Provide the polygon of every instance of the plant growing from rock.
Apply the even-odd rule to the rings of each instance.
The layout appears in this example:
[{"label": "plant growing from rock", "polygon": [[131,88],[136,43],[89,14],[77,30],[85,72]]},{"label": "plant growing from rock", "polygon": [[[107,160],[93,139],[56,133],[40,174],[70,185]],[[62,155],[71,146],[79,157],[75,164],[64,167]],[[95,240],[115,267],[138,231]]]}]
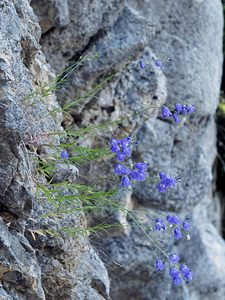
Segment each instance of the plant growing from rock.
[{"label": "plant growing from rock", "polygon": [[[29,219],[28,226],[31,221],[36,223],[35,228],[26,227],[35,240],[35,233],[43,236],[47,233],[60,238],[60,232],[71,234],[77,238],[81,235],[87,235],[91,232],[98,234],[100,230],[107,232],[108,227],[118,227],[129,225],[118,223],[108,224],[104,222],[93,227],[71,226],[57,227],[57,220],[66,218],[70,215],[79,213],[87,215],[94,211],[107,215],[107,211],[114,210],[122,212],[125,216],[129,216],[133,222],[132,226],[138,227],[153,244],[173,266],[170,270],[170,275],[176,285],[182,282],[180,273],[187,284],[192,278],[193,274],[185,264],[178,264],[179,258],[176,254],[171,254],[162,249],[157,242],[152,239],[147,230],[158,231],[173,230],[174,238],[178,240],[184,234],[190,239],[188,231],[191,227],[187,220],[182,221],[179,217],[167,215],[167,225],[163,216],[151,215],[153,225],[143,226],[135,215],[139,211],[127,209],[119,203],[117,196],[121,195],[121,191],[126,190],[140,182],[153,181],[159,184],[155,187],[160,192],[166,192],[167,188],[175,187],[180,181],[179,173],[171,175],[165,174],[162,170],[158,170],[158,176],[148,176],[150,163],[143,161],[134,162],[129,167],[123,164],[126,158],[131,156],[130,146],[135,143],[136,136],[119,139],[112,138],[107,147],[93,149],[77,145],[77,138],[85,138],[86,133],[96,135],[96,130],[105,130],[110,126],[114,126],[121,123],[150,109],[161,109],[163,119],[174,117],[175,123],[179,123],[178,115],[189,114],[196,109],[190,104],[182,104],[176,103],[173,109],[163,106],[148,107],[136,113],[113,122],[105,122],[99,125],[91,125],[75,130],[71,127],[58,131],[36,133],[32,136],[28,131],[24,143],[33,153],[33,157],[36,162],[35,174],[33,174],[33,179],[36,185],[37,199],[45,208],[45,213],[36,215]],[[92,187],[74,183],[79,172],[76,166],[95,160],[112,158],[116,156],[117,162],[114,169],[114,173],[104,178],[100,176],[98,181]],[[28,107],[40,104],[45,105],[45,99],[64,83],[68,75],[85,62],[98,56],[94,49],[89,53],[79,59],[77,63],[65,70],[54,79],[26,97],[22,104]],[[39,119],[29,122],[32,128],[32,122],[40,122],[47,118],[54,118],[55,114],[60,113],[68,114],[78,103],[96,95],[108,82],[120,74],[134,68],[143,69],[149,64],[142,61],[130,67],[130,62],[105,79],[84,95],[67,104],[62,108],[55,108]],[[117,178],[121,175],[121,186],[104,192],[96,190],[95,186],[99,183]],[[40,229],[37,225],[45,218],[56,224],[56,228]],[[51,148],[51,155],[44,155],[39,153],[38,149],[43,147]],[[165,265],[159,256],[156,262],[156,270],[163,270]],[[157,67],[161,68],[163,59],[168,62],[172,60],[166,56],[162,59],[154,59]],[[41,138],[45,143],[39,141]]]}]

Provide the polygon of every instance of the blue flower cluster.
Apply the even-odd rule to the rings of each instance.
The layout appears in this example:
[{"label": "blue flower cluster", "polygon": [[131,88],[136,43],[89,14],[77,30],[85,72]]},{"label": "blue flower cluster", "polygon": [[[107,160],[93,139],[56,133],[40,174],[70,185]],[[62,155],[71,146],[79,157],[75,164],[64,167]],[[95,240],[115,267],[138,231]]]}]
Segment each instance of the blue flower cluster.
[{"label": "blue flower cluster", "polygon": [[192,278],[194,274],[195,273],[191,272],[189,268],[184,264],[182,264],[180,268],[180,270],[186,281],[187,284],[189,281],[190,280],[192,280]]},{"label": "blue flower cluster", "polygon": [[140,68],[143,69],[145,68],[145,64],[142,60],[140,63]]},{"label": "blue flower cluster", "polygon": [[166,228],[164,223],[163,225],[164,222],[165,221],[159,218],[157,218],[156,221],[155,230],[156,230],[160,231],[161,229],[165,230]]},{"label": "blue flower cluster", "polygon": [[[119,175],[124,175],[121,186],[127,188],[132,185],[131,181],[133,180],[137,180],[138,182],[143,181],[144,181],[146,176],[148,176],[143,172],[148,169],[147,168],[146,163],[139,162],[135,164],[136,169],[131,170],[130,168],[127,168],[120,164],[115,165],[114,173],[118,174]],[[117,154],[117,160],[120,162],[124,160],[126,156],[130,157],[131,153],[131,149],[129,147],[133,138],[129,137],[127,138],[122,139],[124,140],[118,140],[112,139],[111,142],[111,151]]]},{"label": "blue flower cluster", "polygon": [[[172,225],[175,225],[174,234],[174,238],[178,240],[180,238],[182,238],[182,234],[180,229],[181,228],[176,226],[177,225],[181,223],[181,219],[178,216],[174,215],[168,215],[167,218],[167,222]],[[165,230],[166,228],[165,224],[163,219],[158,218],[154,221],[156,222],[155,226],[155,230],[161,231],[161,229]],[[187,230],[191,228],[190,224],[188,222],[184,221],[182,224],[184,230]]]},{"label": "blue flower cluster", "polygon": [[66,150],[63,150],[61,153],[61,159],[63,160],[64,159],[68,159],[69,155]]},{"label": "blue flower cluster", "polygon": [[162,107],[162,117],[164,118],[168,118],[172,115],[176,123],[179,123],[178,115],[181,111],[184,114],[186,114],[186,112],[190,114],[193,111],[195,111],[195,107],[190,104],[182,105],[178,103],[176,103],[175,106],[175,112],[173,113],[166,107]]},{"label": "blue flower cluster", "polygon": [[156,270],[163,270],[165,266],[161,260],[157,260],[156,263]]},{"label": "blue flower cluster", "polygon": [[170,263],[172,263],[176,264],[180,259],[180,257],[179,256],[175,254],[171,254],[169,258]]},{"label": "blue flower cluster", "polygon": [[170,271],[170,275],[173,280],[174,284],[177,285],[180,283],[182,283],[182,280],[179,275],[179,271],[175,268],[171,268]]},{"label": "blue flower cluster", "polygon": [[[132,138],[130,137],[126,138],[122,139],[124,140],[118,140],[112,139],[111,142],[111,151],[117,154],[117,159],[119,162],[124,161],[126,156],[128,156],[128,158],[131,154],[131,149],[129,147],[130,143],[131,145]],[[121,152],[120,148],[121,146],[122,150]]]},{"label": "blue flower cluster", "polygon": [[[190,271],[190,269],[184,264],[183,263],[180,267],[180,271],[180,272],[176,269],[177,268],[172,267],[170,270],[170,275],[173,280],[174,284],[178,285],[178,284],[182,283],[182,280],[180,276],[180,273],[183,275],[183,279],[188,283],[190,279],[191,281],[194,274],[194,273]],[[170,263],[177,264],[180,259],[180,257],[179,256],[175,254],[171,254],[169,258]],[[165,266],[165,264],[163,264],[162,260],[157,260],[156,263],[156,270],[163,270]]]},{"label": "blue flower cluster", "polygon": [[[163,65],[163,64],[160,60],[156,60],[155,63],[158,68],[162,67]],[[140,63],[140,68],[143,69],[145,68],[145,64],[142,60]]]},{"label": "blue flower cluster", "polygon": [[156,60],[155,62],[156,66],[160,68],[161,66],[162,68],[163,64],[160,60]]},{"label": "blue flower cluster", "polygon": [[[181,220],[178,216],[174,215],[168,215],[167,217],[167,221],[169,224],[169,226],[176,226],[174,230],[174,237],[177,239],[182,238],[181,230],[180,229],[177,225],[181,224],[181,221],[182,223],[183,229],[186,230],[190,229],[191,227],[189,223],[185,221],[183,222]],[[180,271],[183,276],[184,280],[185,280],[187,284],[192,278],[193,274],[185,264],[180,265]],[[170,271],[170,275],[173,280],[174,284],[179,285],[177,284],[182,283],[182,279],[180,278],[180,274],[178,270],[175,268],[171,268]],[[166,227],[164,223],[165,222],[164,220],[160,218],[156,218],[155,222],[156,222],[155,226],[155,230],[161,231],[161,229],[166,230]],[[169,262],[175,264],[180,260],[179,256],[175,254],[171,254],[169,257]],[[157,260],[156,263],[156,270],[163,270],[165,266],[162,261],[163,260]]]},{"label": "blue flower cluster", "polygon": [[173,178],[171,176],[167,175],[163,172],[160,172],[159,174],[161,181],[157,187],[155,188],[159,190],[159,192],[165,191],[166,193],[166,188],[168,187],[175,186],[175,184],[179,181],[177,181]]},{"label": "blue flower cluster", "polygon": [[[167,218],[168,223],[172,224],[170,225],[175,225],[175,226],[181,223],[181,219],[175,215],[172,216],[168,215]],[[181,231],[179,227],[176,227],[174,230],[174,235],[175,239],[183,238],[182,237]],[[190,229],[191,227],[189,223],[185,221],[183,222],[182,223],[183,229],[186,230]]]},{"label": "blue flower cluster", "polygon": [[[115,165],[114,173],[120,175],[124,175],[121,186],[127,188],[132,185],[131,180],[135,180],[139,182],[144,181],[147,175],[144,172],[149,164],[139,162],[135,164],[136,169],[131,170],[130,168],[127,168],[120,164]],[[129,147],[132,141],[132,137],[128,137],[121,140],[111,139],[111,151],[117,154],[117,159],[120,163],[121,162],[125,160],[126,156],[130,157],[131,155],[131,150]],[[165,174],[164,172],[160,172],[159,174],[161,181],[156,188],[160,192],[165,191],[166,193],[166,188],[173,186],[179,181],[176,180],[170,176]]]}]

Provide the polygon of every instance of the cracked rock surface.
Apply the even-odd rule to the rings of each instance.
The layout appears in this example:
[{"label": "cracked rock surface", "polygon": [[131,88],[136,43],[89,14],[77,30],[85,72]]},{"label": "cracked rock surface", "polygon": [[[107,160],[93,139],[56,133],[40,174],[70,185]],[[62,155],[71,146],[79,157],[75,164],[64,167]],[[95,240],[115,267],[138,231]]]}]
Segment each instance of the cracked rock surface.
[{"label": "cracked rock surface", "polygon": [[[109,280],[106,268],[90,244],[86,236],[77,240],[70,236],[63,235],[63,242],[56,237],[46,235],[30,234],[35,228],[34,218],[39,215],[49,213],[50,203],[40,203],[36,196],[35,167],[34,152],[30,151],[33,145],[37,152],[50,158],[54,153],[54,149],[39,145],[46,143],[46,132],[64,130],[61,126],[63,119],[62,113],[56,113],[54,118],[46,117],[44,121],[41,116],[47,116],[50,110],[60,108],[54,94],[48,96],[48,101],[44,102],[37,98],[34,105],[30,105],[31,97],[24,101],[30,93],[56,76],[54,70],[47,64],[40,45],[41,30],[29,0],[5,0],[0,2],[0,254],[0,299],[14,300],[77,299],[103,300],[109,298]],[[52,228],[73,224],[75,228],[82,228],[87,224],[83,213],[79,212],[71,216],[67,216],[66,220],[57,220],[55,227],[47,218],[39,218],[39,224],[42,229]],[[75,166],[59,162],[57,166],[60,170],[55,177],[55,182],[61,182],[65,179],[74,184],[79,171]],[[63,26],[68,23],[60,17],[56,24]],[[69,190],[64,190],[65,194],[69,195]],[[55,142],[60,143],[59,137]],[[57,8],[60,9],[59,0]],[[60,149],[56,149],[60,155]],[[96,275],[96,270],[100,271]]]},{"label": "cracked rock surface", "polygon": [[[19,300],[41,299],[90,300],[118,299],[125,300],[199,300],[224,299],[225,291],[225,244],[218,229],[220,210],[214,194],[212,169],[216,156],[216,131],[214,114],[218,104],[222,67],[222,45],[223,23],[222,6],[220,0],[175,0],[172,4],[166,0],[89,0],[85,1],[71,0],[1,0],[0,5],[0,226],[0,299]],[[99,239],[90,237],[95,246],[85,237],[77,240],[66,234],[61,240],[54,237],[37,235],[35,241],[28,229],[34,225],[29,219],[49,211],[36,200],[33,154],[30,150],[30,145],[36,145],[37,153],[49,156],[54,154],[53,149],[37,145],[46,142],[42,133],[63,129],[72,125],[76,129],[86,124],[97,124],[107,121],[115,121],[122,117],[139,111],[147,106],[173,106],[176,102],[194,104],[197,110],[191,114],[180,117],[180,124],[162,118],[159,109],[152,109],[127,121],[121,126],[110,127],[108,131],[99,131],[96,137],[89,136],[84,140],[78,139],[80,146],[105,147],[112,137],[116,139],[136,135],[138,144],[132,146],[132,157],[128,162],[148,161],[152,170],[160,169],[171,175],[180,170],[181,183],[165,193],[159,193],[151,181],[137,184],[131,192],[124,193],[119,200],[125,207],[139,211],[144,224],[148,225],[152,220],[140,211],[168,214],[177,214],[182,218],[189,217],[192,227],[190,241],[183,239],[177,242],[171,236],[171,232],[149,232],[153,239],[162,239],[167,252],[178,253],[195,274],[189,285],[174,286],[168,272],[155,272],[155,249],[138,228],[125,226],[119,229],[112,228],[110,236],[102,234]],[[69,76],[67,84],[54,94],[48,96],[48,101],[31,106],[22,104],[26,96],[74,63],[80,56],[84,56],[95,46],[100,58],[90,60]],[[101,171],[101,176],[108,176],[114,169],[114,160],[103,160],[81,168],[59,162],[56,167],[61,170],[54,177],[55,183],[65,180],[83,184],[93,184]],[[138,65],[141,59],[149,64],[144,70],[136,68],[120,74],[99,91],[97,97],[89,97],[67,116],[57,113],[54,119],[47,117],[45,122],[40,118],[51,110],[74,100],[78,94],[83,95],[97,84],[103,76],[109,75],[129,61]],[[71,224],[79,228],[96,223],[97,216],[93,214],[87,221],[83,213],[79,212],[72,217],[68,215],[65,220],[57,220],[60,226]],[[133,222],[128,216],[113,212],[110,219],[127,225]],[[99,187],[102,191],[121,185],[119,177],[111,182],[103,182]],[[163,64],[163,68],[157,68],[153,59],[162,59],[166,53],[172,58],[172,62]],[[40,222],[43,229],[51,227],[56,229],[57,225],[43,218]],[[102,217],[101,221],[108,221]]]}]

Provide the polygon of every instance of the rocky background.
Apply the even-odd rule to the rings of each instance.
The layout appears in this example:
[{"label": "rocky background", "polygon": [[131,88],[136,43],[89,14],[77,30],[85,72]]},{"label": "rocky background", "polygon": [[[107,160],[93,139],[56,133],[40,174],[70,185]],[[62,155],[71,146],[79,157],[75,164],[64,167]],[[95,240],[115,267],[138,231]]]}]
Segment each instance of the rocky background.
[{"label": "rocky background", "polygon": [[[220,203],[215,184],[216,130],[214,115],[218,105],[222,70],[222,47],[223,19],[222,6],[219,0],[141,0],[88,0],[84,1],[70,0],[0,0],[0,200],[0,280],[0,300],[57,299],[98,300],[103,299],[174,300],[223,300],[225,296],[225,243],[221,236]],[[148,212],[177,214],[183,218],[187,216],[192,220],[191,241],[183,240],[175,242],[167,232],[162,235],[152,233],[152,237],[164,239],[166,249],[172,253],[178,253],[195,274],[189,285],[174,286],[168,272],[155,272],[155,250],[149,241],[136,227],[125,227],[106,236],[75,239],[67,234],[62,240],[52,237],[38,237],[35,242],[25,228],[25,220],[46,210],[36,204],[32,154],[25,141],[39,136],[39,142],[45,142],[41,133],[48,131],[61,130],[71,124],[76,128],[85,124],[98,124],[108,119],[112,121],[117,120],[125,114],[132,114],[149,105],[172,105],[177,102],[194,104],[197,110],[190,115],[181,117],[181,124],[162,119],[159,109],[151,110],[119,127],[114,127],[84,141],[79,140],[80,145],[105,147],[112,137],[137,136],[138,145],[133,147],[132,161],[147,160],[152,168],[161,169],[171,174],[177,170],[181,171],[182,182],[175,188],[159,194],[152,183],[141,183],[135,186],[132,192],[126,192],[120,200],[127,208]],[[76,72],[69,76],[67,84],[54,95],[49,96],[47,103],[30,106],[21,104],[28,94],[32,92],[91,50],[95,46],[100,58],[88,62]],[[54,119],[48,118],[46,123],[40,118],[52,109],[70,102],[96,85],[103,76],[112,74],[115,69],[131,60],[138,63],[142,59],[150,64],[141,71],[136,68],[117,77],[98,93],[98,97],[91,98],[75,111],[71,111],[69,121],[59,112]],[[88,167],[77,169],[72,165],[66,173],[69,180],[87,184],[94,183],[101,169],[103,176],[113,172],[113,161],[103,160]],[[70,222],[79,227],[86,226],[85,216],[81,213],[60,223]],[[166,53],[173,59],[161,68],[156,67],[152,58],[161,59]],[[52,151],[46,147],[38,147],[39,154],[50,156]],[[100,188],[105,190],[121,183],[116,181],[112,183],[102,184]],[[130,219],[116,213],[112,218],[130,223]],[[94,214],[89,223],[94,224],[97,218]],[[143,224],[151,221],[146,215]]]}]

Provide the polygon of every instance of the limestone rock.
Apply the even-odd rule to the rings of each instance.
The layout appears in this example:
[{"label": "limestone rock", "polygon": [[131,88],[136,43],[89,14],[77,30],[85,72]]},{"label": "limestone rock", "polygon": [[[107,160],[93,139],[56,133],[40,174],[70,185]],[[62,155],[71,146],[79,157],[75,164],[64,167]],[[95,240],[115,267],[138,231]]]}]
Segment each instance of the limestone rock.
[{"label": "limestone rock", "polygon": [[[44,293],[41,283],[41,277],[40,268],[38,262],[34,259],[33,255],[26,251],[24,247],[21,245],[19,240],[14,236],[10,234],[6,225],[5,225],[1,219],[0,223],[1,231],[1,236],[0,240],[1,248],[0,271],[0,278],[3,284],[4,290],[2,288],[2,294],[11,297],[12,294],[14,298],[18,297],[22,297],[17,299],[37,299],[44,300],[46,299]],[[9,295],[5,292],[8,291]]]},{"label": "limestone rock", "polygon": [[[119,17],[115,18],[110,27],[102,33],[103,25],[98,24],[100,35],[85,29],[83,43],[78,40],[76,30],[70,32],[77,44],[73,51],[69,50],[68,57],[64,56],[63,65],[71,65],[70,57],[78,57],[83,49],[82,56],[96,44],[99,59],[88,62],[75,76],[70,75],[68,84],[58,96],[60,103],[68,102],[79,94],[83,95],[97,83],[103,74],[111,74],[116,66],[120,67],[129,60],[133,60],[137,65],[141,59],[150,64],[144,70],[134,69],[130,72],[125,72],[116,78],[94,99],[90,97],[90,101],[77,108],[77,113],[70,113],[78,127],[84,124],[97,124],[108,119],[112,121],[142,109],[146,104],[159,106],[163,104],[171,108],[177,102],[184,104],[189,103],[195,105],[196,111],[190,115],[179,116],[181,124],[175,124],[173,120],[163,120],[160,110],[149,110],[144,118],[137,117],[120,128],[110,129],[108,133],[98,133],[98,137],[78,141],[82,145],[106,145],[105,141],[109,142],[112,137],[137,136],[138,146],[132,147],[133,153],[132,159],[136,161],[145,160],[149,162],[151,169],[156,176],[159,168],[172,175],[181,170],[181,183],[166,193],[159,194],[152,183],[141,183],[136,185],[129,200],[124,202],[129,207],[137,207],[142,210],[165,210],[167,214],[175,213],[181,216],[189,215],[193,226],[193,236],[190,241],[175,243],[168,238],[169,251],[183,251],[190,248],[189,256],[184,253],[184,257],[197,275],[196,286],[191,283],[187,286],[174,287],[168,274],[157,273],[154,269],[155,259],[150,250],[136,241],[144,238],[141,233],[137,234],[135,229],[128,231],[122,230],[110,238],[103,237],[102,246],[110,261],[116,261],[121,267],[114,268],[112,262],[109,268],[112,288],[111,294],[113,299],[167,299],[169,293],[175,299],[202,299],[206,300],[216,297],[221,300],[225,291],[223,286],[210,281],[212,277],[219,278],[220,268],[212,268],[212,257],[216,251],[219,265],[223,265],[224,243],[210,222],[216,224],[220,217],[218,209],[213,215],[207,211],[215,206],[212,202],[212,166],[216,156],[215,125],[213,115],[218,104],[222,59],[222,9],[220,1],[199,1],[195,0],[185,1],[175,1],[172,5],[164,0],[157,1],[147,0],[141,1],[131,0],[124,4]],[[61,58],[66,51],[64,46],[59,47],[54,41],[58,28],[42,38],[43,49],[50,64],[54,66],[54,56]],[[112,163],[100,162],[91,168],[91,174],[88,169],[81,170],[81,175],[86,175],[88,179],[77,178],[79,183],[93,183],[98,174],[100,165],[103,174],[114,172]],[[200,252],[194,258],[195,248],[202,250],[206,259],[204,265],[207,270],[207,276],[199,271],[202,260]],[[211,250],[204,241],[211,240],[216,242],[216,250]],[[151,58],[163,60],[163,67],[158,69]],[[81,13],[77,26],[84,22],[88,29],[89,23]],[[78,5],[68,1],[70,12]],[[172,63],[165,62],[164,54],[172,58]],[[100,187],[106,189],[114,186],[105,184]],[[200,229],[198,219],[206,226]],[[113,183],[117,186],[120,184],[119,179]],[[205,289],[208,281],[211,289]],[[207,227],[211,234],[206,236]],[[61,71],[58,63],[55,69]],[[114,216],[116,220],[120,220],[120,216]],[[64,32],[70,31],[68,25]],[[136,233],[138,238],[134,239]]]},{"label": "limestone rock", "polygon": [[[86,1],[62,0],[1,0],[0,5],[0,205],[1,225],[0,290],[0,299],[21,300],[33,299],[98,300],[109,299],[109,281],[107,270],[98,256],[107,257],[106,264],[110,278],[112,299],[156,299],[165,300],[169,297],[177,300],[216,299],[223,300],[225,292],[223,282],[225,266],[224,261],[225,244],[218,232],[219,212],[212,191],[212,168],[216,153],[216,130],[213,116],[218,103],[222,61],[222,7],[219,0],[200,0],[176,1],[172,4],[165,0],[129,0],[90,0]],[[181,183],[166,193],[159,194],[154,185],[147,182],[136,185],[131,193],[125,195],[120,201],[128,208],[153,213],[177,214],[184,218],[188,214],[193,228],[190,232],[191,240],[174,241],[169,231],[163,232],[164,245],[168,252],[178,253],[195,274],[189,285],[174,286],[168,272],[155,272],[155,249],[144,233],[133,227],[115,232],[109,237],[102,235],[100,240],[92,239],[96,244],[94,251],[87,237],[75,239],[62,233],[62,241],[55,237],[36,235],[35,241],[28,229],[36,228],[30,218],[50,212],[53,207],[46,201],[43,207],[36,197],[34,175],[36,154],[46,158],[60,156],[60,149],[45,146],[49,131],[62,131],[63,116],[59,110],[53,117],[46,117],[53,108],[57,109],[76,98],[78,94],[83,95],[100,81],[102,77],[113,73],[116,67],[125,69],[129,60],[133,69],[122,73],[111,81],[104,90],[99,91],[97,99],[93,95],[81,103],[82,105],[70,114],[74,121],[69,120],[75,129],[85,124],[98,124],[107,120],[114,121],[126,114],[135,113],[149,105],[158,107],[164,105],[171,107],[177,102],[194,104],[197,110],[192,114],[179,116],[181,124],[176,124],[170,119],[164,120],[159,109],[153,109],[103,133],[99,131],[97,136],[78,140],[81,146],[105,147],[112,137],[117,138],[136,135],[138,144],[132,146],[132,157],[127,162],[149,160],[151,172],[157,176],[159,168],[171,175],[180,170]],[[93,184],[100,174],[107,175],[113,171],[115,162],[103,160],[92,164],[91,168],[86,167],[79,169],[79,177],[76,167],[58,162],[56,182],[66,179],[73,183]],[[46,83],[89,51],[95,45],[100,58],[85,63],[76,73],[69,76],[67,86],[45,98],[44,91],[40,86]],[[52,222],[46,218],[40,218],[38,225],[44,230],[50,227],[57,229],[71,225],[79,231],[86,227],[85,215],[80,211],[76,214],[67,214],[65,219],[53,218]],[[111,218],[127,225],[133,223],[129,216],[114,213]],[[105,190],[121,185],[119,178],[109,183],[100,184],[100,189]],[[151,224],[154,220],[146,215],[142,224]],[[155,64],[155,59],[163,60],[163,68],[158,68]],[[138,65],[142,59],[148,64],[142,71]],[[25,98],[39,87],[39,92],[33,104],[35,95]],[[151,237],[158,239],[160,233],[149,230]],[[39,174],[42,181],[47,184],[49,179]],[[172,62],[165,62],[165,54],[172,58]],[[65,189],[63,193],[70,197],[72,192]],[[96,217],[93,213],[93,220],[89,217],[89,223],[94,222]],[[53,142],[61,143],[59,137]],[[76,202],[78,210],[82,203]]]},{"label": "limestone rock", "polygon": [[[37,18],[27,0],[5,0],[0,3],[0,139],[0,212],[2,218],[0,224],[1,229],[0,286],[0,298],[20,300],[65,298],[63,299],[79,299],[102,300],[108,297],[108,288],[109,284],[106,270],[100,259],[90,262],[92,256],[87,236],[77,240],[72,237],[64,237],[63,243],[45,233],[45,229],[49,229],[52,224],[50,220],[46,218],[40,219],[38,224],[34,222],[41,213],[48,213],[52,208],[50,203],[44,206],[38,200],[36,196],[36,181],[41,180],[44,184],[48,180],[42,175],[37,176],[34,169],[38,166],[34,158],[52,159],[53,155],[60,157],[60,149],[51,147],[47,144],[54,142],[48,134],[55,131],[61,132],[63,117],[54,92],[44,98],[45,90],[40,88],[55,77],[53,69],[47,64],[39,43],[41,31]],[[74,183],[79,170],[74,166],[70,165],[63,168],[59,160],[58,171],[56,179],[62,181],[66,179]],[[66,220],[59,220],[56,227],[72,225],[76,228],[82,228],[86,223],[84,215],[79,212],[72,215],[67,215]],[[104,273],[104,277],[98,276],[99,284],[95,286],[103,291],[104,297],[91,285],[94,274],[93,270],[97,269],[98,263]],[[49,113],[53,108],[58,110],[52,118]],[[31,231],[43,229],[44,236]],[[60,138],[56,135],[55,144],[60,143]],[[63,19],[58,22],[63,26]]]}]

